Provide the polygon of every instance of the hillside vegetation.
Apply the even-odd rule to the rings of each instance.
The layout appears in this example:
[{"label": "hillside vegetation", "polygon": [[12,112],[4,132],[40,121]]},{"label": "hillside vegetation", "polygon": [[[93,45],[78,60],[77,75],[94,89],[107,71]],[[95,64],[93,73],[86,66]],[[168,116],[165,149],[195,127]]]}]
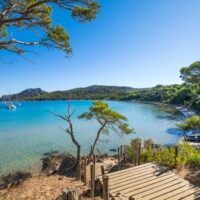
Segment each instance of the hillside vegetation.
[{"label": "hillside vegetation", "polygon": [[79,88],[63,91],[46,92],[38,88],[36,89],[29,89],[17,94],[2,97],[1,100],[48,100],[58,100],[73,99],[77,100],[81,99],[86,100],[90,99],[93,100],[133,100],[142,101],[159,102],[171,104],[180,105],[190,108],[192,108],[199,112],[200,112],[200,60],[187,67],[183,67],[180,71],[180,76],[184,82],[183,84],[163,85],[158,85],[154,87],[150,88],[146,88],[140,89],[128,87],[95,85],[93,86],[83,88]]},{"label": "hillside vegetation", "polygon": [[17,94],[2,97],[1,100],[9,100],[7,99],[14,100],[63,100],[70,99],[81,100],[79,99],[87,100],[91,99],[92,100],[121,100],[128,101],[133,100],[140,101],[159,102],[178,105],[182,105],[186,107],[192,108],[200,112],[200,85],[198,84],[187,85],[186,83],[181,85],[169,85],[167,86],[159,85],[155,87],[142,89],[136,89],[128,87],[106,86],[92,86],[84,88],[79,88],[70,90],[62,91],[46,92],[40,89],[29,89]]},{"label": "hillside vegetation", "polygon": [[173,85],[165,86],[159,85],[155,87],[147,89],[140,89],[142,90],[128,92],[125,96],[122,97],[123,100],[135,100],[142,101],[161,102],[170,104],[181,105],[182,105],[186,107],[196,109],[194,110],[200,111],[200,85],[198,84],[186,85],[188,84],[184,84],[180,85]]},{"label": "hillside vegetation", "polygon": [[8,95],[2,96],[1,100],[8,100],[6,99],[15,100],[56,100],[75,99],[83,99],[85,100],[90,99],[95,100],[100,99],[98,100],[105,99],[109,99],[107,100],[114,99],[119,99],[127,94],[131,91],[138,90],[130,87],[106,86],[99,86],[93,85],[95,86],[91,86],[83,88],[79,88],[63,91],[46,92],[38,88],[36,89],[28,89],[20,93],[12,95]]}]

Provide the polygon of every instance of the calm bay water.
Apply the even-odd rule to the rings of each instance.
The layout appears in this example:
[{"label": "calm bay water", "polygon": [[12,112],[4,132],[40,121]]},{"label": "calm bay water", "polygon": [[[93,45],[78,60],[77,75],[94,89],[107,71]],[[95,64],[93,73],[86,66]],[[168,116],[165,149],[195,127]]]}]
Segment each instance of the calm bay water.
[{"label": "calm bay water", "polygon": [[[49,113],[49,111],[61,114],[65,114],[67,107],[67,101],[47,101],[45,102],[20,102],[21,104],[16,110],[12,111],[7,110],[3,104],[0,104],[0,176],[19,170],[32,171],[39,169],[40,164],[40,160],[44,153],[52,151],[69,152],[74,153],[75,149],[68,135],[62,131],[61,127],[65,129],[66,125],[65,122]],[[152,138],[156,143],[165,144],[175,144],[181,133],[175,128],[178,121],[182,120],[182,116],[175,116],[166,112],[161,108],[155,105],[132,102],[107,101],[111,108],[123,114],[128,118],[130,126],[135,128],[136,134],[128,136],[122,136],[118,133],[112,133],[108,136],[102,134],[101,139],[98,143],[98,150],[103,153],[108,152],[110,148],[117,148],[119,145],[128,143],[132,138],[139,137],[143,139]],[[86,111],[92,105],[92,101],[72,101],[71,104],[72,108],[76,111],[73,117],[73,122],[76,135],[82,146],[82,153],[87,154],[94,139],[98,125],[94,121],[90,122],[86,122],[82,120],[77,119],[77,116]]]}]

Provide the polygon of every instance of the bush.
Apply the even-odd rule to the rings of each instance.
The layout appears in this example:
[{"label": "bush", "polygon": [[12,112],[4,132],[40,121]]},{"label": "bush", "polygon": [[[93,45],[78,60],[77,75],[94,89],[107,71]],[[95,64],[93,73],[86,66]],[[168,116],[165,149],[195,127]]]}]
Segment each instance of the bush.
[{"label": "bush", "polygon": [[141,158],[143,162],[152,161],[153,159],[154,152],[153,151],[152,144],[153,146],[153,141],[150,139],[146,139],[148,140],[144,140],[144,148],[141,155]]},{"label": "bush", "polygon": [[[179,151],[177,156],[176,153],[175,147],[171,147],[163,146],[158,148],[153,148],[153,141],[150,139],[144,141],[144,147],[142,150],[141,154],[141,158],[142,162],[145,162],[152,161],[165,166],[169,168],[180,168],[184,166],[196,167],[200,167],[200,151],[196,149],[190,145],[186,142],[183,143],[178,146]],[[135,157],[135,146],[138,142],[142,142],[139,138],[135,138],[137,139],[132,140],[130,145],[127,146],[126,150],[129,160],[134,161]]]},{"label": "bush", "polygon": [[153,160],[159,164],[165,165],[166,166],[170,168],[172,168],[176,166],[175,152],[175,148],[173,147],[164,147],[164,148],[157,151],[155,155],[154,157],[153,155]]},{"label": "bush", "polygon": [[135,161],[136,153],[137,146],[140,142],[141,144],[141,140],[140,138],[136,138],[132,140],[131,141],[130,145],[127,145],[125,149],[125,152],[129,161],[130,159],[133,163],[134,159]]},{"label": "bush", "polygon": [[191,167],[200,167],[200,154],[199,150],[198,150],[194,148],[186,142],[183,143],[179,146],[180,150],[179,155],[179,159],[183,166],[184,165],[189,165]]},{"label": "bush", "polygon": [[193,116],[191,117],[186,119],[185,122],[181,123],[182,124],[177,124],[178,127],[183,130],[189,130],[200,129],[200,116],[196,115],[197,116]]}]

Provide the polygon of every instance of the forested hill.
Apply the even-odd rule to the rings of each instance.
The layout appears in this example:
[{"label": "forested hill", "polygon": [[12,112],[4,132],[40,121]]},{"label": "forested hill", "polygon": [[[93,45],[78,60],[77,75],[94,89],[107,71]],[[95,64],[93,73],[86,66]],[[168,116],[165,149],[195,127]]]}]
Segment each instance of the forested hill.
[{"label": "forested hill", "polygon": [[6,95],[2,96],[1,100],[49,100],[53,100],[74,99],[117,99],[121,98],[121,94],[123,97],[126,93],[137,90],[133,88],[129,87],[119,86],[113,86],[93,85],[95,86],[91,86],[83,88],[77,88],[69,90],[62,91],[46,92],[39,88],[33,89],[28,89],[21,92],[17,94],[10,95]]},{"label": "forested hill", "polygon": [[102,100],[126,100],[124,101],[133,100],[141,101],[160,102],[169,104],[182,105],[186,107],[193,108],[200,112],[200,84],[182,84],[180,85],[176,84],[173,85],[166,85],[168,86],[158,85],[152,88],[148,88],[138,89],[129,87],[109,86],[92,86],[83,88],[79,88],[63,91],[46,92],[38,88],[36,89],[28,89],[20,93],[8,96],[2,96],[1,100],[57,100],[72,99],[78,99],[89,100],[87,99],[95,100],[97,99]]},{"label": "forested hill", "polygon": [[63,91],[46,92],[39,88],[33,89],[28,89],[23,91],[19,93],[8,96],[4,96],[0,99],[5,101],[8,100],[53,100],[76,99],[89,99],[93,100],[97,99],[102,100],[102,99],[107,100],[123,100],[127,101],[130,100],[143,101],[160,102],[179,105],[184,105],[184,106],[193,108],[198,111],[200,111],[200,84],[183,84],[179,85],[168,85],[167,86],[159,85],[151,88],[147,88],[139,89],[129,87],[109,86],[96,86],[98,85],[83,88],[79,88]]}]

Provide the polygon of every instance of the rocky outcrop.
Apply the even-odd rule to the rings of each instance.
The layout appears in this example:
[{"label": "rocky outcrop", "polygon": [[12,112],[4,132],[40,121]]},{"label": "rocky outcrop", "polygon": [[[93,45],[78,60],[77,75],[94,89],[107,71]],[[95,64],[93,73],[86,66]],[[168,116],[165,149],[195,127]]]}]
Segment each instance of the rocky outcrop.
[{"label": "rocky outcrop", "polygon": [[76,162],[76,161],[75,157],[70,154],[60,154],[56,152],[52,152],[50,153],[46,153],[44,157],[43,159],[42,157],[42,171],[41,169],[42,174],[49,175],[56,174],[63,175],[71,177],[75,176],[76,172],[75,168],[74,170],[74,166]]}]

